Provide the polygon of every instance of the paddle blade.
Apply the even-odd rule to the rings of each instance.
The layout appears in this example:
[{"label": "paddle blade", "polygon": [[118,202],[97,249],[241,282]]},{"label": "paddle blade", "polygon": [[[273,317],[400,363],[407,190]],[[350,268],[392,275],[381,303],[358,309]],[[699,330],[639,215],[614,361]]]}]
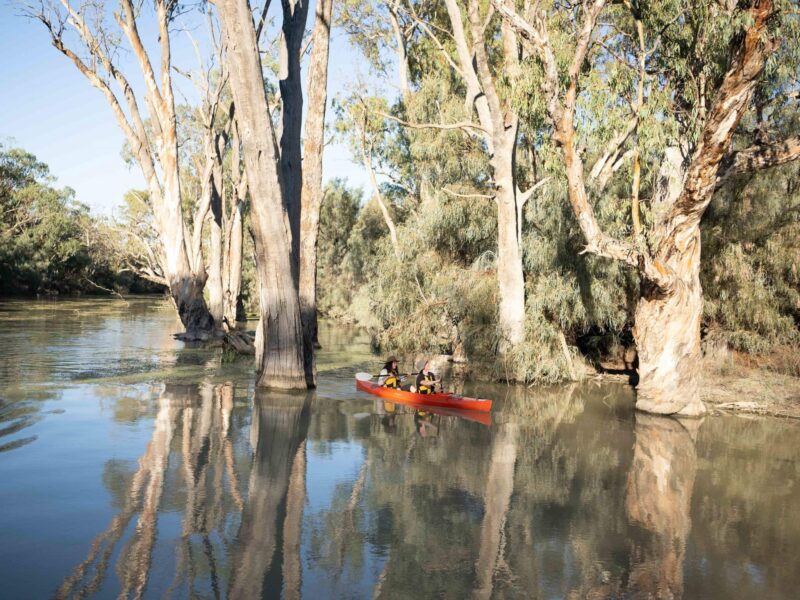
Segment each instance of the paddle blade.
[{"label": "paddle blade", "polygon": [[369,373],[361,372],[357,373],[356,373],[355,377],[357,380],[364,381],[369,381],[372,379],[373,375]]}]

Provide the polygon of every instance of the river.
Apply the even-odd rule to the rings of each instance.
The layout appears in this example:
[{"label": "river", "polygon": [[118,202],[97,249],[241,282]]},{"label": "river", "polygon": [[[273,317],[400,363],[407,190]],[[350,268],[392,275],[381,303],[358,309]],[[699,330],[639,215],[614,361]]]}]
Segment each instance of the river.
[{"label": "river", "polygon": [[617,384],[584,384],[541,389],[466,382],[464,392],[496,400],[490,422],[453,415],[420,414],[355,391],[353,372],[380,368],[363,331],[322,324],[318,390],[311,393],[256,392],[251,360],[231,358],[218,349],[191,348],[171,337],[181,326],[163,299],[137,298],[128,300],[0,301],[0,598],[98,597],[307,598],[797,598],[800,587],[800,423],[787,420],[726,416],[684,421],[634,414],[632,390]]}]

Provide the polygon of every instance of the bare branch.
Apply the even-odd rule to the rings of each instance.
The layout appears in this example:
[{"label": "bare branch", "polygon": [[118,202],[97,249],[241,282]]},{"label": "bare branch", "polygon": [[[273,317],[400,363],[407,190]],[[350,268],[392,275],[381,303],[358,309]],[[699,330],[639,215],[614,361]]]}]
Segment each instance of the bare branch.
[{"label": "bare branch", "polygon": [[406,127],[414,129],[434,129],[447,130],[460,129],[468,132],[472,129],[481,131],[488,134],[488,130],[481,125],[471,122],[465,121],[447,124],[433,123],[417,123],[409,122],[389,114],[382,111],[376,111],[378,115],[398,123]]}]

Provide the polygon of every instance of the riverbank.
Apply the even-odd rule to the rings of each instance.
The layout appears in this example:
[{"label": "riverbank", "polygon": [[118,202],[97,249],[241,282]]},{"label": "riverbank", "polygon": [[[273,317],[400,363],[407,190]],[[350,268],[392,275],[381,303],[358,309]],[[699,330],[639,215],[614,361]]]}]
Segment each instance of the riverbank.
[{"label": "riverbank", "polygon": [[742,366],[736,373],[724,373],[713,371],[704,374],[701,390],[702,399],[711,410],[775,416],[800,419],[800,378],[781,374],[762,368],[750,368]]}]

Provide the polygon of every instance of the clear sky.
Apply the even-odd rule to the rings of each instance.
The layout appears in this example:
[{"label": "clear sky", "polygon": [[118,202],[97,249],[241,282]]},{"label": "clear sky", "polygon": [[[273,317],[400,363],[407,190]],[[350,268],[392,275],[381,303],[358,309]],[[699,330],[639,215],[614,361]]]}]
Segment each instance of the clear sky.
[{"label": "clear sky", "polygon": [[[20,16],[18,8],[6,0],[0,0],[0,140],[5,145],[19,146],[31,152],[48,165],[59,186],[68,186],[76,190],[77,199],[98,213],[111,214],[127,189],[144,186],[138,167],[128,167],[121,158],[124,137],[105,99],[66,58],[52,46],[47,32],[41,24]],[[346,36],[341,30],[334,30],[329,69],[330,86],[329,101],[357,78],[369,76],[357,54],[350,46]],[[368,179],[362,167],[352,161],[349,149],[339,144],[326,146],[324,161],[324,178],[346,177],[353,186],[368,188]],[[185,34],[178,33],[173,36],[174,64],[190,69],[196,68],[197,61]],[[201,43],[207,34],[203,27],[192,33]],[[135,72],[134,64],[122,62],[128,72]],[[279,4],[275,2],[269,13],[275,15]],[[314,21],[312,3],[309,25]],[[326,121],[331,122],[331,110]]]}]

